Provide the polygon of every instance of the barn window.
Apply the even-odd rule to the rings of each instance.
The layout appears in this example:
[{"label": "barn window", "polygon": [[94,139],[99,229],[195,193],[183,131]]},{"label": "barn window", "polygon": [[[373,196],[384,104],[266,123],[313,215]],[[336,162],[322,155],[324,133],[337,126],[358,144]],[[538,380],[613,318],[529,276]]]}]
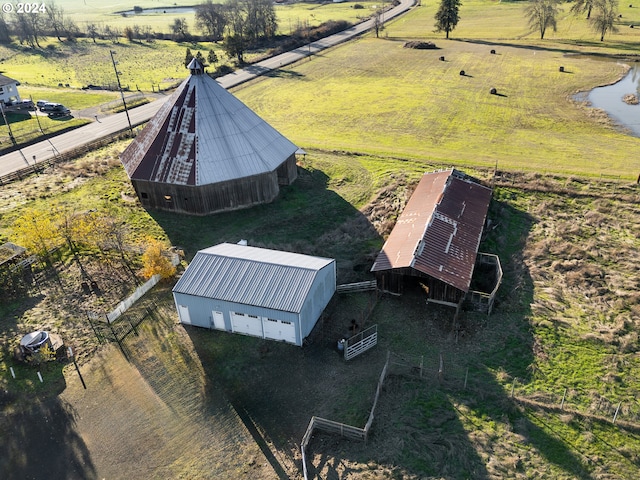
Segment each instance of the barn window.
[{"label": "barn window", "polygon": [[268,318],[268,321],[272,322],[276,322],[277,324],[278,320],[270,318]]},{"label": "barn window", "polygon": [[280,321],[284,324],[291,325],[292,322],[282,320]]},{"label": "barn window", "polygon": [[148,194],[145,192],[140,192],[140,197],[143,199],[148,199]]},{"label": "barn window", "polygon": [[258,318],[258,316],[254,315],[247,315],[251,318]]}]

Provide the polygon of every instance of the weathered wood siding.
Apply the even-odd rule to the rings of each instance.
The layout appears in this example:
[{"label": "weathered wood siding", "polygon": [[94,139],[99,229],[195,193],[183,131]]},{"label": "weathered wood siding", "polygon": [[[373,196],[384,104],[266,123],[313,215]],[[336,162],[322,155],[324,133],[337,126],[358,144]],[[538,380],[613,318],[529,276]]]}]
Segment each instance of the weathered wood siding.
[{"label": "weathered wood siding", "polygon": [[192,186],[153,182],[142,180],[131,180],[142,205],[146,208],[180,212],[198,215],[204,215],[216,212],[244,208],[258,204],[271,202],[279,194],[279,187],[276,172],[270,172],[265,174],[214,184],[199,186]]},{"label": "weathered wood siding", "polygon": [[295,154],[293,154],[284,162],[283,162],[277,170],[278,180],[279,185],[290,185],[297,177],[297,167]]}]

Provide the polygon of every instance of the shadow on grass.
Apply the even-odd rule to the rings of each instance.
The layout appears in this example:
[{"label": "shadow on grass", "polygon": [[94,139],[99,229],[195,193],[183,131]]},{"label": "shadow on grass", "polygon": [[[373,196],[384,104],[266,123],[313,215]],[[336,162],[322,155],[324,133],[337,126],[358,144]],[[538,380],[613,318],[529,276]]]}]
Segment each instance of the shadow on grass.
[{"label": "shadow on grass", "polygon": [[[75,413],[72,407],[57,396],[66,387],[62,371],[63,365],[57,362],[51,362],[40,367],[24,366],[19,368],[15,366],[17,381],[26,374],[34,378],[16,396],[6,391],[0,393],[0,408],[3,413],[0,417],[0,449],[3,453],[0,457],[0,468],[3,478],[20,478],[39,479],[62,478],[95,478],[96,474],[87,445],[75,429]],[[49,385],[41,386],[35,374],[41,369],[44,379]],[[30,389],[38,392],[29,393]],[[29,398],[21,398],[27,394]]]},{"label": "shadow on grass", "polygon": [[586,56],[609,58],[619,58],[625,55],[618,53],[618,54],[594,52],[585,52],[581,49],[571,47],[583,47],[588,46],[600,48],[604,46],[622,51],[627,51],[631,54],[635,54],[640,48],[640,42],[619,43],[615,43],[592,41],[584,41],[568,42],[557,41],[557,43],[565,43],[568,48],[548,47],[537,45],[528,45],[516,43],[473,39],[451,39],[456,41],[486,45],[496,45],[514,48],[518,48],[522,49],[576,54]]},{"label": "shadow on grass", "polygon": [[272,203],[255,206],[250,208],[201,217],[154,210],[148,210],[150,214],[163,229],[173,244],[184,249],[187,259],[191,259],[197,251],[223,242],[236,243],[242,239],[248,240],[249,245],[282,250],[336,259],[338,271],[338,284],[353,281],[364,274],[361,266],[367,263],[371,248],[366,246],[382,241],[380,236],[364,215],[336,193],[327,188],[328,176],[320,170],[307,170],[299,167],[299,176],[293,185],[281,188],[280,194]]}]

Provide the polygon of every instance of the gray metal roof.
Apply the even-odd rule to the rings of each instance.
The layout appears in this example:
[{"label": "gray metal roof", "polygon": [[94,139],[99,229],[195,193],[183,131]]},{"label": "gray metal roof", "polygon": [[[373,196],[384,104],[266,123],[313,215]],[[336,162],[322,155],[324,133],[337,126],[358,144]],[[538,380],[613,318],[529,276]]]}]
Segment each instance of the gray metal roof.
[{"label": "gray metal roof", "polygon": [[4,86],[13,84],[20,85],[20,82],[4,75],[0,74],[0,86]]},{"label": "gray metal roof", "polygon": [[242,245],[224,243],[197,252],[191,263],[175,286],[173,292],[256,306],[271,309],[299,313],[317,275],[320,270],[336,260]]},{"label": "gray metal roof", "polygon": [[191,68],[191,74],[176,90],[138,136],[121,155],[122,162],[130,178],[175,184],[206,185],[275,171],[282,163],[295,154],[298,148],[201,69]]}]

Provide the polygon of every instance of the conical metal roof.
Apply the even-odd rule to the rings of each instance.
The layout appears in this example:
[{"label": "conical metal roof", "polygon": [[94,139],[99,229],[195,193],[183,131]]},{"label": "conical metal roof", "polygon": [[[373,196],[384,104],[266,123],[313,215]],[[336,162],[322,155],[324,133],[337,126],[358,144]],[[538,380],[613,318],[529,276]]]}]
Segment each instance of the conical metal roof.
[{"label": "conical metal roof", "polygon": [[128,175],[132,179],[187,185],[204,185],[242,178],[273,171],[296,152],[298,148],[213,79],[206,74],[201,64],[194,59],[189,66],[191,74],[178,88],[122,154],[121,160]]}]

